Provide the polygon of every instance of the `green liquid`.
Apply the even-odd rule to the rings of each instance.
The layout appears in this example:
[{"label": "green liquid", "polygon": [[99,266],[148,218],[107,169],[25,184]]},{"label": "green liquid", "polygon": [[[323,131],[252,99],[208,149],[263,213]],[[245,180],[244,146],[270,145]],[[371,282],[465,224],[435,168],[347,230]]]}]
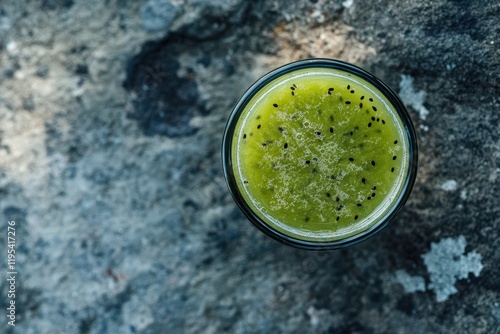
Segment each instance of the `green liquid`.
[{"label": "green liquid", "polygon": [[408,145],[403,124],[392,105],[374,86],[364,80],[339,70],[320,68],[314,68],[295,71],[284,75],[261,89],[246,106],[236,126],[233,142],[232,155],[238,188],[253,211],[271,227],[289,236],[303,240],[324,241],[340,240],[355,235],[376,225],[391,208],[391,204],[401,192],[409,167]]}]

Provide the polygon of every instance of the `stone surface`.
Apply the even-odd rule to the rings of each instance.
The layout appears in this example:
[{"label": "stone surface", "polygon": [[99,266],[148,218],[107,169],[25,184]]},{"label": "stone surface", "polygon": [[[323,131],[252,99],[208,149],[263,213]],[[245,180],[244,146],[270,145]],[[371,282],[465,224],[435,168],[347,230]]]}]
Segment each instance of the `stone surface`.
[{"label": "stone surface", "polygon": [[[500,217],[500,116],[499,112],[500,70],[500,5],[494,1],[424,0],[283,1],[199,0],[144,1],[52,0],[34,2],[8,0],[0,3],[0,243],[0,272],[7,273],[7,221],[16,220],[16,259],[17,263],[16,328],[6,325],[7,280],[0,280],[0,333],[446,333],[494,333],[500,331],[500,255],[498,248]],[[406,207],[387,229],[360,245],[336,252],[314,253],[291,249],[264,236],[242,216],[227,191],[220,164],[220,146],[225,123],[233,105],[255,79],[281,64],[310,57],[329,57],[351,62],[371,71],[400,93],[417,128],[420,146],[418,179]]]}]

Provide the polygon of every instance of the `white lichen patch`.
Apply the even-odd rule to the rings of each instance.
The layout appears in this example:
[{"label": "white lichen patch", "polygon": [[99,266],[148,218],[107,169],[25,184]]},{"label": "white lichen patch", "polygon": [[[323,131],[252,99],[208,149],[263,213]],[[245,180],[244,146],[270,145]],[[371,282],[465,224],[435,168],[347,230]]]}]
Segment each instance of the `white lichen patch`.
[{"label": "white lichen patch", "polygon": [[450,238],[445,238],[437,243],[432,243],[430,251],[422,256],[423,261],[427,268],[430,278],[430,283],[428,288],[434,290],[437,302],[441,302],[446,300],[452,295],[459,291],[455,287],[456,280],[468,278],[469,272],[478,277],[483,267],[481,262],[482,257],[476,250],[464,255],[466,244],[465,236],[460,236],[456,239]]},{"label": "white lichen patch", "polygon": [[342,2],[342,6],[345,8],[350,8],[353,4],[354,1],[352,0],[347,0]]},{"label": "white lichen patch", "polygon": [[460,193],[460,197],[462,200],[466,200],[467,198],[467,190],[462,190]]},{"label": "white lichen patch", "polygon": [[456,191],[458,187],[458,185],[457,181],[453,180],[447,180],[441,185],[441,189],[448,192],[452,191]]},{"label": "white lichen patch", "polygon": [[327,324],[332,322],[332,314],[326,309],[321,309],[323,308],[318,309],[313,306],[309,306],[306,312],[310,319],[310,326],[316,329],[327,329],[322,327],[327,327],[326,323]]},{"label": "white lichen patch", "polygon": [[402,285],[406,292],[407,293],[411,293],[421,291],[425,291],[425,281],[423,277],[419,276],[412,276],[408,274],[405,270],[397,270],[395,274],[395,280]]},{"label": "white lichen patch", "polygon": [[426,91],[420,91],[416,92],[413,85],[413,77],[405,75],[401,75],[400,90],[399,95],[400,97],[406,105],[411,107],[418,112],[421,119],[425,120],[429,113],[428,109],[424,105],[426,97]]}]

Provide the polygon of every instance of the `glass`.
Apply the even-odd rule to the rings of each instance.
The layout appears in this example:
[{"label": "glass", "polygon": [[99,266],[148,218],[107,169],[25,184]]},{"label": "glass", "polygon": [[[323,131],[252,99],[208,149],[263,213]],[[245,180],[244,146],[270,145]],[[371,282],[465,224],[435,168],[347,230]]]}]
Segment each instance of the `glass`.
[{"label": "glass", "polygon": [[416,177],[418,152],[415,130],[403,103],[389,87],[373,75],[358,67],[341,61],[326,59],[313,59],[291,63],[271,71],[252,85],[235,106],[228,120],[222,143],[222,163],[229,190],[240,209],[253,224],[267,235],[287,245],[310,250],[328,250],[346,247],[365,240],[385,227],[401,210],[410,194]]}]

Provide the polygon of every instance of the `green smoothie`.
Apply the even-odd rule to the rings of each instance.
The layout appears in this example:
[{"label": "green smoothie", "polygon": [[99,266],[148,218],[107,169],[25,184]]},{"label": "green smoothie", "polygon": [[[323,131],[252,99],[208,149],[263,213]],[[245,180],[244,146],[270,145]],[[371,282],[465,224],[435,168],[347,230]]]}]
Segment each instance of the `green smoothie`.
[{"label": "green smoothie", "polygon": [[297,70],[283,75],[260,89],[245,106],[236,124],[232,140],[231,157],[237,186],[246,203],[271,228],[291,237],[302,240],[325,242],[345,239],[371,228],[384,217],[400,194],[409,170],[408,141],[403,123],[395,109],[384,95],[367,81],[341,70],[318,67]]}]

